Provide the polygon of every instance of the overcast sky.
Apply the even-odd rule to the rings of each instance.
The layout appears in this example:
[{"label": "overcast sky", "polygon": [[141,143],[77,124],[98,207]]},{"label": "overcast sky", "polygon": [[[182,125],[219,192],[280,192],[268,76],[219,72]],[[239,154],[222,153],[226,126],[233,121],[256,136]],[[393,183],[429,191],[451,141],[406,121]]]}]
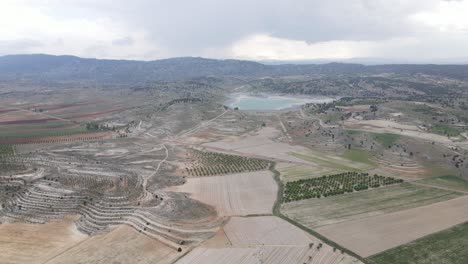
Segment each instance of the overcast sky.
[{"label": "overcast sky", "polygon": [[30,53],[67,54],[85,57],[149,60],[185,56],[199,56],[211,58],[231,58],[255,60],[296,60],[364,58],[383,58],[410,61],[425,61],[447,59],[455,61],[468,58],[468,0],[284,0],[86,0],[0,0],[0,55]]}]

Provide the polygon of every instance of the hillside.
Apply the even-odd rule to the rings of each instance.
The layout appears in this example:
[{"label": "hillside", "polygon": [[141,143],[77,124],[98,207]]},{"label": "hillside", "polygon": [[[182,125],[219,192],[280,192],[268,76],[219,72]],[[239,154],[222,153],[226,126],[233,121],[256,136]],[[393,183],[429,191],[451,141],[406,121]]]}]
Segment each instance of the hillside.
[{"label": "hillside", "polygon": [[312,75],[319,74],[330,75],[349,74],[347,75],[362,74],[388,73],[407,74],[415,74],[419,73],[461,79],[468,79],[468,65],[384,65],[368,66],[357,64],[334,63],[301,65],[288,64],[280,65],[266,65],[256,62],[237,60],[219,60],[189,57],[151,61],[107,60],[93,59],[86,59],[73,56],[56,56],[40,54],[36,55],[11,55],[0,57],[0,80],[19,80],[61,82],[85,82],[101,84],[129,84],[144,83],[150,81],[175,80],[206,76],[227,76],[250,77],[300,75]]}]

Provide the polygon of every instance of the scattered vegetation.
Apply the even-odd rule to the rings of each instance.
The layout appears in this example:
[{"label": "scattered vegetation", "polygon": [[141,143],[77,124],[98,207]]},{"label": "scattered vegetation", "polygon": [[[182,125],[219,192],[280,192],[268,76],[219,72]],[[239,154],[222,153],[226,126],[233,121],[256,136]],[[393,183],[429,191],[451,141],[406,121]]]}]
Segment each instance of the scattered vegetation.
[{"label": "scattered vegetation", "polygon": [[21,161],[17,159],[15,155],[15,151],[13,145],[5,144],[0,144],[0,173],[4,173],[14,171],[26,169],[24,165]]},{"label": "scattered vegetation", "polygon": [[395,134],[389,133],[379,133],[374,135],[374,139],[383,146],[386,147],[392,146],[399,138],[400,136]]},{"label": "scattered vegetation", "polygon": [[442,135],[445,135],[449,137],[454,137],[460,135],[460,129],[444,124],[436,124],[432,126],[431,131],[434,133]]},{"label": "scattered vegetation", "polygon": [[375,174],[371,176],[367,173],[349,172],[336,174],[316,178],[300,180],[287,183],[284,193],[284,202],[296,201],[305,199],[326,197],[359,191],[403,182],[403,180],[390,177],[379,176]]},{"label": "scattered vegetation", "polygon": [[191,159],[194,165],[190,168],[186,168],[187,173],[192,176],[203,176],[220,175],[225,174],[246,172],[264,170],[268,169],[270,165],[270,162],[265,160],[253,158],[239,156],[220,153],[202,151],[193,149],[189,153]]}]

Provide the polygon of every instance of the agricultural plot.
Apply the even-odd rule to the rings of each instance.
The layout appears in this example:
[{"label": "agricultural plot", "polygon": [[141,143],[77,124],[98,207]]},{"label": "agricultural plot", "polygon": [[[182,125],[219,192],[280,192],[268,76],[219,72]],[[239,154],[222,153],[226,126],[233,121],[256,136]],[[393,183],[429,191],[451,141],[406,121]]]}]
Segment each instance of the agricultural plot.
[{"label": "agricultural plot", "polygon": [[0,143],[13,144],[35,143],[42,142],[48,143],[61,141],[98,139],[102,138],[97,131],[93,131],[86,128],[82,121],[89,120],[123,110],[123,106],[115,108],[110,102],[106,102],[84,102],[64,104],[36,105],[15,105],[14,108],[8,108],[0,113]]},{"label": "agricultural plot", "polygon": [[276,198],[278,187],[269,171],[253,172],[209,177],[189,178],[185,184],[180,186],[169,187],[168,191],[183,192],[191,194],[191,198],[195,199],[207,204],[215,207],[219,216],[262,214],[270,214]]},{"label": "agricultural plot", "polygon": [[388,133],[375,133],[374,135],[374,139],[383,146],[386,147],[392,146],[399,138],[400,136],[396,134]]},{"label": "agricultural plot", "polygon": [[54,221],[43,225],[39,224],[34,224],[14,223],[10,224],[6,223],[0,225],[0,262],[7,264],[16,264],[43,263],[80,242],[83,241],[89,237],[79,232],[75,229],[72,219],[64,219],[66,220]]},{"label": "agricultural plot", "polygon": [[302,179],[306,179],[319,177],[325,175],[337,174],[341,171],[321,166],[313,166],[297,165],[281,164],[277,164],[276,169],[280,172],[281,176],[281,180],[284,182],[295,181]]},{"label": "agricultural plot", "polygon": [[463,196],[458,198],[425,206],[392,213],[375,216],[367,218],[320,227],[316,231],[325,236],[364,257],[367,257],[407,243],[431,234],[468,221],[468,208],[466,205],[468,201],[468,196]]},{"label": "agricultural plot", "polygon": [[465,224],[458,225],[443,231],[430,235],[409,243],[389,250],[374,256],[368,258],[369,263],[374,264],[398,263],[405,264],[428,264],[432,263],[449,264],[463,264],[468,263],[468,251],[466,250],[468,247],[468,222],[463,223]]},{"label": "agricultural plot", "polygon": [[177,264],[201,264],[212,263],[235,264],[248,264],[267,263],[272,264],[295,263],[324,264],[324,263],[345,264],[358,264],[362,262],[339,251],[325,245],[321,247],[315,245],[311,247],[307,246],[295,247],[287,246],[283,247],[277,246],[270,246],[250,248],[197,248],[177,262]]},{"label": "agricultural plot", "polygon": [[417,183],[425,184],[442,188],[444,188],[456,190],[464,192],[468,192],[468,181],[465,180],[459,177],[450,175],[446,175],[448,176],[443,176],[432,178],[425,179],[417,181]]},{"label": "agricultural plot", "polygon": [[444,136],[427,132],[418,128],[416,125],[412,125],[402,124],[394,121],[388,120],[362,120],[350,119],[345,121],[344,125],[346,129],[355,130],[359,130],[368,132],[379,133],[386,133],[417,138],[432,142],[432,141],[443,144],[450,144],[454,142],[445,136]]},{"label": "agricultural plot", "polygon": [[311,199],[287,203],[282,205],[281,212],[290,218],[310,228],[315,228],[328,225],[384,214],[431,204],[455,198],[463,195],[458,192],[440,189],[420,185],[405,183],[381,188],[318,199]]},{"label": "agricultural plot", "polygon": [[272,216],[260,216],[258,217],[232,217],[228,223],[224,227],[225,234],[233,246],[238,247],[261,245],[280,245],[301,246],[308,245],[312,242],[318,242],[318,239],[312,237],[302,230],[295,226],[278,217]]},{"label": "agricultural plot", "polygon": [[271,163],[265,160],[253,158],[239,156],[213,152],[208,152],[193,149],[189,151],[190,158],[192,161],[192,168],[186,168],[187,173],[192,176],[207,176],[229,174],[264,170],[268,169]]},{"label": "agricultural plot", "polygon": [[402,183],[403,180],[390,177],[379,176],[375,174],[371,176],[367,173],[348,172],[309,179],[304,179],[286,183],[286,187],[284,191],[284,201],[286,203],[305,199],[318,198],[338,195],[360,191],[398,183]]},{"label": "agricultural plot", "polygon": [[16,158],[15,153],[15,149],[13,145],[7,144],[0,144],[0,174],[9,172],[14,171],[22,170],[26,169],[22,161]]},{"label": "agricultural plot", "polygon": [[73,247],[47,262],[51,264],[72,263],[80,264],[93,263],[99,264],[114,263],[130,263],[147,264],[154,263],[156,264],[171,263],[181,254],[163,244],[142,234],[127,226],[119,226],[110,232],[105,234],[90,237],[85,241]]},{"label": "agricultural plot", "polygon": [[309,150],[304,152],[292,152],[291,155],[295,157],[318,165],[337,170],[346,171],[362,171],[371,169],[375,167],[371,161],[367,160],[364,162],[360,161],[356,161],[356,159],[364,159],[361,157],[357,157],[360,153],[354,151],[346,157],[332,156],[325,155],[321,153],[314,152]]},{"label": "agricultural plot", "polygon": [[309,149],[299,146],[295,146],[285,143],[274,141],[281,135],[279,131],[272,127],[265,127],[254,133],[250,133],[243,136],[203,144],[202,145],[212,149],[233,151],[253,156],[263,157],[277,161],[301,163],[309,163],[290,154],[293,152],[305,152]]}]

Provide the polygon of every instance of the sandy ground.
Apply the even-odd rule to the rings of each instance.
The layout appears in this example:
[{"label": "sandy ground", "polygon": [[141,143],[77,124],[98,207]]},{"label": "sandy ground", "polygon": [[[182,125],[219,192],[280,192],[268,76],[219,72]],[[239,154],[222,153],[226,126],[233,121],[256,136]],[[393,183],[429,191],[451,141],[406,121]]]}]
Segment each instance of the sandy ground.
[{"label": "sandy ground", "polygon": [[290,155],[291,152],[308,152],[308,149],[300,146],[295,146],[284,143],[272,141],[281,134],[277,129],[270,127],[265,127],[258,131],[240,137],[236,137],[214,142],[206,143],[202,145],[209,148],[234,151],[250,155],[256,155],[281,160],[288,162],[288,161],[300,163],[308,163],[308,162]]},{"label": "sandy ground", "polygon": [[280,218],[273,216],[260,216],[258,217],[234,217],[225,225],[224,230],[227,237],[233,246],[241,247],[245,246],[262,245],[293,245],[302,246],[307,245],[312,241],[319,241],[315,238],[313,238],[302,230]]},{"label": "sandy ground", "polygon": [[394,121],[388,120],[360,120],[352,119],[345,122],[344,125],[346,129],[363,130],[369,132],[386,133],[390,133],[422,139],[424,140],[437,142],[443,144],[454,144],[454,142],[445,136],[429,133],[424,131],[420,129],[415,125],[411,125],[398,123]]},{"label": "sandy ground", "polygon": [[273,205],[276,199],[277,192],[278,188],[276,183],[273,178],[272,173],[268,171],[253,172],[220,176],[193,178],[189,178],[185,185],[171,187],[167,190],[172,191],[190,193],[192,198],[215,207],[220,216],[228,216],[237,215],[239,216],[253,214],[271,214]]},{"label": "sandy ground", "polygon": [[59,220],[50,222],[46,224],[28,224],[22,223],[0,224],[0,263],[4,264],[17,263],[29,263],[27,264],[43,263],[85,240],[89,237],[77,231],[71,217],[64,220]]},{"label": "sandy ground", "polygon": [[102,235],[94,236],[66,251],[47,263],[48,264],[76,263],[76,264],[99,263],[105,264],[110,263],[115,264],[138,263],[142,264],[151,263],[159,264],[166,263],[172,263],[181,254],[159,242],[144,235],[140,234],[132,228],[127,226],[119,226],[110,232]]},{"label": "sandy ground", "polygon": [[101,235],[90,237],[77,231],[71,217],[67,217],[63,220],[55,220],[45,224],[31,224],[17,223],[0,225],[0,264],[60,264],[65,263],[69,264],[106,263],[118,264],[131,263],[171,263],[181,254],[157,241],[139,233],[130,227],[126,226],[120,226],[108,233]]},{"label": "sandy ground", "polygon": [[468,220],[468,196],[462,197],[417,208],[367,218],[363,219],[326,226],[316,229],[320,233],[347,248],[364,257],[370,256],[391,248],[404,244],[432,233],[440,231],[464,222]]},{"label": "sandy ground", "polygon": [[293,247],[287,247],[265,246],[267,247],[245,248],[198,248],[191,252],[186,256],[177,262],[177,264],[233,264],[259,264],[263,263],[274,264],[300,264],[304,263],[313,264],[336,264],[361,263],[361,262],[337,251],[333,252],[332,248],[324,247],[318,250],[315,247],[309,248],[309,246]]}]

